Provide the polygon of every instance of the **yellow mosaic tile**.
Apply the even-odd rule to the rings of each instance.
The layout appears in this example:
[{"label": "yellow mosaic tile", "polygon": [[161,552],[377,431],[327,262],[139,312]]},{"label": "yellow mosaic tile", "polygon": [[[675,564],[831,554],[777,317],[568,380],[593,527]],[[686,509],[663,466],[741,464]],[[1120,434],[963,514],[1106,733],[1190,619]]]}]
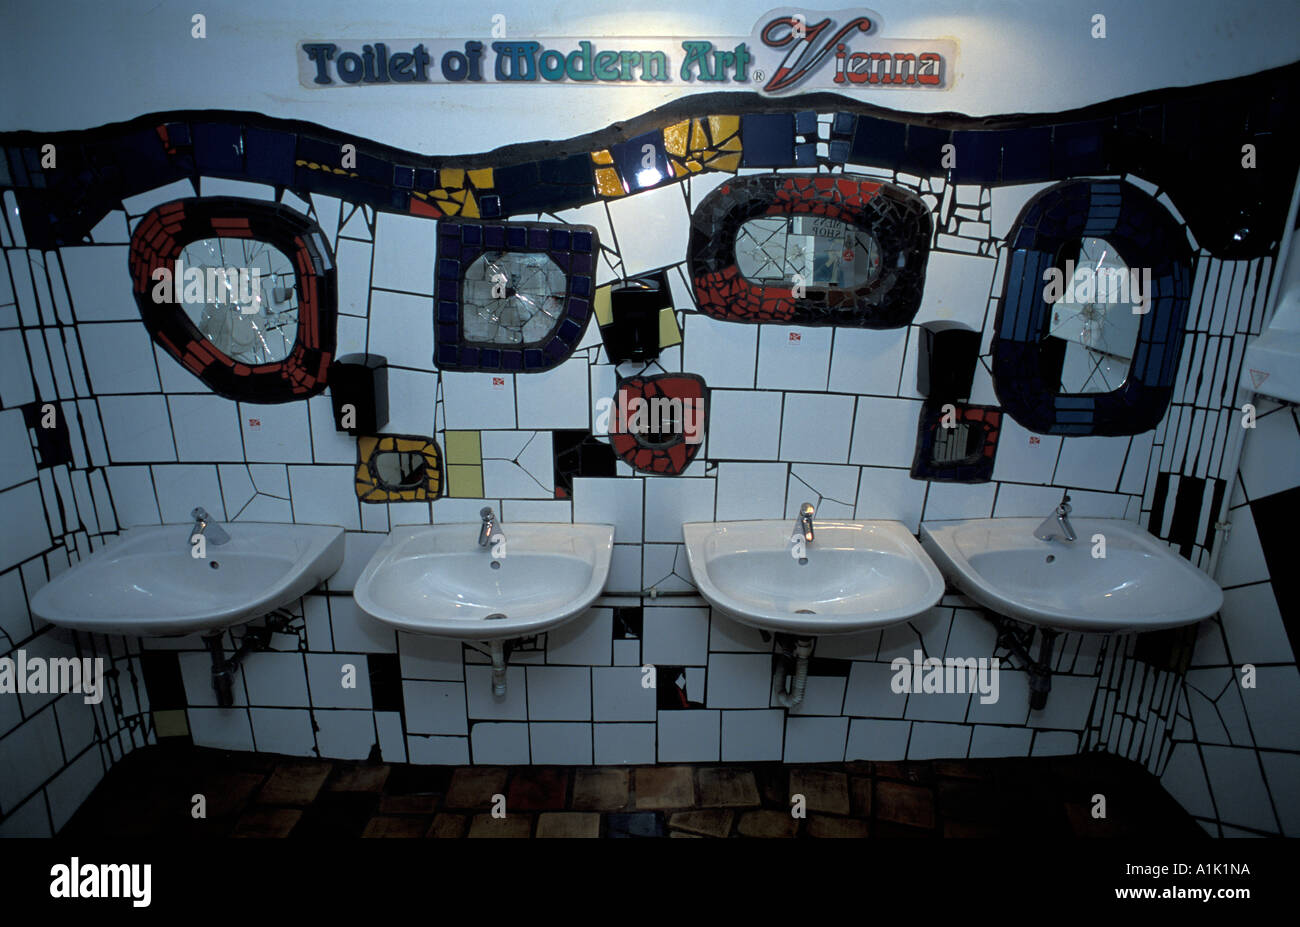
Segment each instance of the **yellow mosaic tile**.
[{"label": "yellow mosaic tile", "polygon": [[[437,445],[429,439],[406,436],[359,436],[358,443],[359,461],[355,476],[356,492],[361,501],[374,503],[389,502],[422,501],[436,499],[442,495],[442,467]],[[376,454],[386,452],[419,453],[425,458],[425,476],[422,485],[411,487],[390,487],[382,484],[372,470],[371,461]]]},{"label": "yellow mosaic tile", "polygon": [[671,347],[682,343],[682,337],[674,308],[666,307],[660,310],[659,319],[659,345],[661,349]]},{"label": "yellow mosaic tile", "polygon": [[598,326],[608,326],[612,321],[611,287],[608,285],[597,288],[593,302],[593,310]]},{"label": "yellow mosaic tile", "polygon": [[444,432],[444,440],[445,460],[448,465],[468,465],[477,466],[481,465],[481,441],[480,432],[476,430],[457,431],[449,430]]},{"label": "yellow mosaic tile", "polygon": [[448,496],[463,498],[483,498],[483,471],[481,466],[447,465]]},{"label": "yellow mosaic tile", "polygon": [[597,193],[606,198],[614,198],[624,196],[626,192],[623,188],[623,184],[616,170],[611,167],[596,168],[595,175]]}]

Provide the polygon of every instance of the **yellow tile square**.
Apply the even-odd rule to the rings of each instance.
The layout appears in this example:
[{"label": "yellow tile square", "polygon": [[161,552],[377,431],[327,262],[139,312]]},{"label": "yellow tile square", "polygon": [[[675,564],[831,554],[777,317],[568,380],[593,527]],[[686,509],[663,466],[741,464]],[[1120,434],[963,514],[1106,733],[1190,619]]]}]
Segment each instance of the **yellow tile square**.
[{"label": "yellow tile square", "polygon": [[672,308],[666,307],[660,310],[659,319],[659,348],[667,348],[682,343],[682,337],[675,313]]},{"label": "yellow tile square", "polygon": [[448,489],[447,495],[451,497],[470,498],[483,498],[483,474],[481,466],[453,465],[446,466]]},{"label": "yellow tile square", "polygon": [[184,710],[153,711],[154,724],[156,736],[160,738],[184,736],[188,735],[189,731],[186,714]]},{"label": "yellow tile square", "polygon": [[476,430],[469,430],[461,431],[449,430],[444,433],[444,460],[447,465],[460,465],[481,466],[481,447],[480,432]]}]

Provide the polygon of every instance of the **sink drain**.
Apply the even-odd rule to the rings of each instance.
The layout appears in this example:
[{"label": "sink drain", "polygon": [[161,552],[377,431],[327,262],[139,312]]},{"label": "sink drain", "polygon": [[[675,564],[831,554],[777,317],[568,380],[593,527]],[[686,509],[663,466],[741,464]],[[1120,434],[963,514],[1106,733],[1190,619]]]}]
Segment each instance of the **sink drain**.
[{"label": "sink drain", "polygon": [[504,613],[494,613],[486,616],[484,620],[495,620],[506,619],[507,617]]},{"label": "sink drain", "polygon": [[496,560],[492,560],[490,564],[490,569],[496,570],[500,569],[501,565],[500,561]]}]

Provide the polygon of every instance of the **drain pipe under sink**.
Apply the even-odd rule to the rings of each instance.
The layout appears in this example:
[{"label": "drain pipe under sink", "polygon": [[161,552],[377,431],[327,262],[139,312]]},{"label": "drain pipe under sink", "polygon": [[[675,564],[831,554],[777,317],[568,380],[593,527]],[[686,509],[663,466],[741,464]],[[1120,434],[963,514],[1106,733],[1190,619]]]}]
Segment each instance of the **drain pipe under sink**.
[{"label": "drain pipe under sink", "polygon": [[492,665],[492,683],[493,695],[498,698],[503,698],[506,694],[507,689],[506,682],[507,675],[506,670],[506,659],[503,641],[498,639],[489,642]]},{"label": "drain pipe under sink", "polygon": [[[781,657],[774,672],[774,682],[777,702],[789,710],[799,706],[804,698],[807,682],[809,662],[814,642],[810,639],[799,639],[794,642],[793,654],[787,647],[785,643],[781,643]],[[787,660],[793,658],[795,662],[795,671],[787,692]]]}]

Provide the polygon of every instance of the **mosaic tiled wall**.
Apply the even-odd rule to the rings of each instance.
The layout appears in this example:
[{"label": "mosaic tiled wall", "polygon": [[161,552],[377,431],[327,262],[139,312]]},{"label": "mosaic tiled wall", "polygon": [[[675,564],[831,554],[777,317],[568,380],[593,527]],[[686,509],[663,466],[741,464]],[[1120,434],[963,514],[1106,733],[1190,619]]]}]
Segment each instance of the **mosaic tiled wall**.
[{"label": "mosaic tiled wall", "polygon": [[[1078,514],[1136,519],[1204,566],[1215,543],[1215,506],[1233,475],[1224,471],[1244,339],[1259,329],[1294,158],[1283,143],[1294,124],[1294,68],[1204,87],[1148,95],[1045,118],[914,117],[824,100],[774,103],[741,94],[693,97],[591,138],[546,145],[538,161],[432,160],[361,140],[354,172],[330,169],[343,137],[321,127],[242,114],[169,113],[55,140],[66,154],[57,172],[43,172],[32,134],[4,136],[0,290],[0,422],[5,424],[3,514],[3,563],[5,648],[88,647],[116,658],[115,695],[96,711],[30,699],[0,721],[0,830],[56,830],[113,758],[153,737],[188,736],[205,745],[296,754],[452,763],[614,763],[1025,755],[1109,748],[1163,771],[1204,740],[1181,731],[1193,690],[1140,639],[1064,635],[1047,709],[1030,713],[1025,673],[1005,670],[996,705],[967,696],[895,695],[887,687],[893,656],[1002,655],[992,625],[961,595],[887,632],[818,641],[807,701],[789,716],[770,702],[771,643],[687,597],[611,599],[565,627],[512,652],[506,701],[494,701],[482,649],[392,632],[361,614],[349,593],[363,565],[394,525],[475,520],[484,503],[510,521],[595,521],[617,525],[610,591],[690,593],[681,521],[790,517],[807,500],[825,517],[897,518],[914,531],[922,519],[1046,514],[1068,487]],[[1186,335],[1168,410],[1155,430],[1118,438],[1036,433],[1002,413],[991,470],[977,483],[912,478],[925,402],[915,387],[920,324],[955,319],[982,333],[970,408],[1001,409],[991,376],[996,313],[1012,263],[1014,229],[1025,205],[1055,182],[1080,175],[1129,183],[1168,210],[1194,255]],[[254,200],[307,218],[337,281],[336,353],[386,356],[390,414],[381,434],[436,441],[437,487],[409,502],[374,495],[357,439],[336,430],[328,394],[271,403],[209,385],[145,328],[132,289],[130,243],[152,209],[190,197]],[[125,527],[183,521],[197,504],[221,519],[335,523],[347,529],[346,564],[324,589],[303,598],[270,650],[246,658],[232,709],[216,708],[200,639],[134,641],[73,639],[34,624],[22,604],[45,579]],[[917,313],[895,328],[723,321],[700,309],[690,246],[694,210],[736,177],[849,173],[892,185],[924,204],[932,229]],[[574,263],[562,268],[567,319],[538,346],[464,363],[465,332],[444,283],[458,274],[440,230],[462,228],[533,229],[539,222],[592,229],[590,314]],[[707,388],[708,425],[697,453],[646,457],[600,433],[600,401],[669,376]],[[601,329],[603,287],[648,274],[667,282],[671,307],[660,316],[657,359],[613,365]],[[1228,160],[1201,140],[1215,135],[1260,144],[1264,168],[1204,196],[1205,184]],[[32,414],[51,401],[71,425],[67,454],[28,440]],[[549,237],[535,248],[581,262],[582,242]],[[1195,811],[1209,822],[1268,831],[1259,819]],[[355,691],[334,684],[344,661],[369,669]],[[446,344],[468,368],[443,370],[434,356]],[[642,664],[657,666],[657,689],[640,687]],[[956,145],[956,167],[940,169],[943,145]]]}]

